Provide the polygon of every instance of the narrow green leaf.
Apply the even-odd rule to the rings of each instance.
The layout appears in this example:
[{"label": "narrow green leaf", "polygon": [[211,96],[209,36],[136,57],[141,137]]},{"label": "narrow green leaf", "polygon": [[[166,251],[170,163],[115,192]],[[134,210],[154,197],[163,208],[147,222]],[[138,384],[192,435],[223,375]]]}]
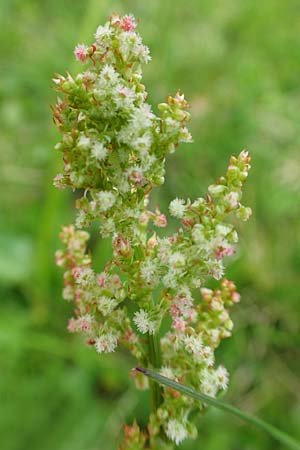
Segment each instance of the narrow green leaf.
[{"label": "narrow green leaf", "polygon": [[158,383],[162,384],[169,387],[190,397],[232,414],[247,422],[255,425],[270,434],[275,439],[289,448],[293,450],[300,450],[300,443],[282,431],[262,420],[256,417],[244,412],[237,408],[214,398],[202,393],[197,392],[193,389],[181,384],[161,375],[156,373],[151,370],[137,367],[135,370],[140,372]]}]

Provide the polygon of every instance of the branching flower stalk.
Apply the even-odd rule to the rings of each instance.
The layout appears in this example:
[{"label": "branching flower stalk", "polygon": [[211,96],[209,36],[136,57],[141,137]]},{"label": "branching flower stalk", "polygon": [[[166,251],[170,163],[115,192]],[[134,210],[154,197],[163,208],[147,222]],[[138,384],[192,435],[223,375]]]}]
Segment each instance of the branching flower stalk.
[{"label": "branching flower stalk", "polygon": [[[233,254],[238,238],[235,228],[228,220],[232,217],[247,221],[252,211],[241,204],[242,188],[250,168],[250,157],[246,151],[231,157],[226,174],[209,187],[206,195],[195,200],[174,199],[169,206],[169,213],[181,222],[177,233],[161,238],[153,229],[167,226],[167,217],[158,207],[152,212],[148,207],[151,190],[164,183],[166,156],[175,151],[179,143],[188,143],[193,140],[186,126],[189,120],[188,103],[180,92],[158,105],[158,114],[154,113],[147,99],[147,93],[142,81],[142,66],[150,61],[149,50],[135,31],[136,21],[131,14],[123,17],[114,14],[104,26],[99,26],[95,34],[95,41],[89,46],[81,44],[75,48],[75,58],[83,64],[83,71],[77,75],[57,75],[53,82],[60,96],[53,110],[55,123],[63,137],[54,149],[63,153],[64,171],[55,177],[54,184],[61,189],[69,187],[80,195],[76,201],[77,214],[75,224],[63,227],[60,237],[65,247],[56,253],[56,263],[65,269],[63,297],[74,304],[74,317],[69,320],[68,331],[82,333],[86,343],[100,353],[114,352],[119,344],[126,347],[136,359],[138,365],[158,370],[162,375],[213,396],[228,386],[228,373],[223,365],[215,366],[214,352],[222,340],[230,336],[233,325],[229,315],[230,307],[241,300],[234,283],[224,278],[224,258]],[[164,387],[152,384],[152,409],[147,430],[141,431],[137,423],[125,427],[125,441],[121,449],[141,449],[172,448],[188,437],[195,437],[197,433],[195,426],[189,419],[192,411],[205,409],[206,405]],[[100,236],[111,241],[112,257],[99,273],[93,268],[92,259],[88,246],[89,233],[85,230],[94,222],[98,223]],[[137,387],[147,388],[147,379],[142,373],[135,373]],[[210,277],[219,281],[219,287],[213,290],[206,287]]]}]

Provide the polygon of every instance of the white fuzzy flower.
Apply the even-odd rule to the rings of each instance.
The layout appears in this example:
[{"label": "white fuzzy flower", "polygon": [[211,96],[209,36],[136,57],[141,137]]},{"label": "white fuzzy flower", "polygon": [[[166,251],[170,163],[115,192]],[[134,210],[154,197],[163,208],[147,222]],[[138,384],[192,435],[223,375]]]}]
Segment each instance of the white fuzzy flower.
[{"label": "white fuzzy flower", "polygon": [[140,270],[141,275],[144,280],[148,283],[155,283],[157,279],[157,261],[154,261],[150,259],[146,259],[141,265]]},{"label": "white fuzzy flower", "polygon": [[218,224],[216,227],[216,231],[217,235],[221,237],[225,237],[231,232],[233,227],[231,225],[222,223],[224,224]]},{"label": "white fuzzy flower", "polygon": [[129,218],[129,217],[132,218],[136,219],[140,217],[140,211],[137,209],[127,207],[124,211],[126,216]]},{"label": "white fuzzy flower", "polygon": [[100,142],[95,142],[92,147],[91,152],[92,157],[94,157],[97,161],[101,161],[105,159],[107,155],[108,152],[104,145]]},{"label": "white fuzzy flower", "polygon": [[184,214],[185,210],[184,200],[177,198],[170,202],[169,208],[170,214],[174,217],[178,218],[182,218]]},{"label": "white fuzzy flower", "polygon": [[150,334],[154,334],[155,330],[155,324],[149,318],[148,313],[143,309],[138,310],[140,311],[135,312],[134,317],[133,319],[139,331],[143,334],[149,332]]},{"label": "white fuzzy flower", "polygon": [[208,369],[203,369],[200,374],[201,380],[201,391],[205,394],[210,396],[215,397],[218,391],[218,387],[216,381],[215,373]]},{"label": "white fuzzy flower", "polygon": [[162,281],[165,287],[169,288],[176,289],[180,281],[178,271],[172,268],[170,268],[166,275],[162,278]]},{"label": "white fuzzy flower", "polygon": [[96,31],[95,35],[94,35],[96,40],[99,41],[100,41],[104,38],[109,37],[112,33],[112,31],[110,27],[110,25],[108,22],[103,26],[99,26]]},{"label": "white fuzzy flower", "polygon": [[210,308],[211,306],[212,311],[223,311],[223,304],[221,300],[216,297],[213,297],[210,303]]},{"label": "white fuzzy flower", "polygon": [[117,302],[114,298],[103,296],[101,296],[98,300],[98,308],[104,316],[108,316],[115,308],[117,306]]},{"label": "white fuzzy flower", "polygon": [[146,63],[147,64],[151,59],[151,57],[150,52],[148,47],[144,45],[140,45],[138,51],[138,55],[142,63]]},{"label": "white fuzzy flower", "polygon": [[220,330],[216,328],[208,330],[208,335],[213,344],[215,344],[215,345],[219,342],[220,338]]},{"label": "white fuzzy flower", "polygon": [[96,338],[95,343],[96,351],[99,353],[109,353],[115,351],[117,344],[119,336],[119,333],[115,333],[109,332],[101,335],[100,337]]},{"label": "white fuzzy flower", "polygon": [[167,117],[164,121],[165,126],[167,131],[171,131],[171,132],[175,129],[173,128],[178,128],[178,121],[170,117]]},{"label": "white fuzzy flower", "polygon": [[129,192],[131,188],[131,187],[126,178],[122,177],[120,179],[116,181],[116,185],[117,185],[119,191],[123,193]]},{"label": "white fuzzy flower", "polygon": [[160,260],[164,263],[168,264],[171,253],[171,250],[172,246],[168,238],[158,238],[159,247],[158,250],[158,255]]},{"label": "white fuzzy flower", "polygon": [[84,135],[81,135],[78,140],[77,144],[78,148],[82,149],[83,150],[88,149],[91,145],[91,143],[90,138]]},{"label": "white fuzzy flower", "polygon": [[192,136],[190,132],[188,131],[187,127],[183,127],[180,132],[180,142],[190,143],[193,142]]},{"label": "white fuzzy flower", "polygon": [[82,286],[86,286],[90,285],[94,282],[95,278],[95,274],[93,270],[90,268],[85,268],[77,273],[75,277],[76,281],[76,283]]},{"label": "white fuzzy flower", "polygon": [[153,140],[152,134],[148,132],[146,132],[141,136],[137,136],[132,143],[133,148],[137,150],[138,152],[139,150],[144,157],[145,154],[145,150],[147,151],[151,147]]},{"label": "white fuzzy flower", "polygon": [[202,224],[197,224],[193,227],[192,232],[192,237],[195,243],[199,245],[203,245],[206,241],[206,238],[204,232],[204,228]]},{"label": "white fuzzy flower", "polygon": [[208,267],[209,272],[216,280],[220,280],[223,277],[224,273],[224,267],[221,260],[217,261],[208,261],[207,267]]},{"label": "white fuzzy flower", "polygon": [[174,252],[176,253],[171,254],[169,260],[170,265],[175,268],[183,267],[185,264],[185,257],[182,253],[178,252]]},{"label": "white fuzzy flower", "polygon": [[218,389],[214,381],[212,380],[206,379],[201,382],[201,390],[203,393],[212,397],[215,397],[217,393]]},{"label": "white fuzzy flower", "polygon": [[203,343],[201,337],[197,336],[198,337],[192,336],[186,336],[184,340],[185,348],[189,353],[197,354],[201,354],[202,349],[203,347]]},{"label": "white fuzzy flower", "polygon": [[107,218],[104,222],[100,224],[100,232],[103,238],[105,238],[107,237],[115,231],[115,224],[113,219],[111,218]]},{"label": "white fuzzy flower", "polygon": [[201,284],[201,279],[197,277],[194,277],[193,279],[192,277],[191,284],[192,285],[194,289],[198,289],[200,288],[202,283]]},{"label": "white fuzzy flower", "polygon": [[188,437],[188,432],[184,424],[175,419],[172,419],[168,421],[166,428],[166,433],[167,437],[178,445],[185,439]]},{"label": "white fuzzy flower", "polygon": [[131,52],[134,56],[138,56],[139,53],[141,48],[141,43],[142,41],[140,36],[133,31],[126,31],[120,34],[120,46],[119,48],[121,53],[124,60],[128,60],[127,59]]},{"label": "white fuzzy flower", "polygon": [[214,361],[215,361],[213,349],[209,346],[204,346],[202,350],[201,351],[201,359],[204,363],[205,361],[206,366],[211,367],[214,365]]},{"label": "white fuzzy flower", "polygon": [[224,390],[226,390],[228,385],[229,379],[229,374],[226,368],[222,365],[220,365],[215,372],[216,382],[218,387]]},{"label": "white fuzzy flower", "polygon": [[177,379],[176,378],[175,376],[172,368],[164,366],[165,367],[161,367],[160,371],[159,371],[161,375],[173,380]]},{"label": "white fuzzy flower", "polygon": [[72,286],[68,285],[63,289],[63,297],[65,300],[70,301],[74,299],[74,292]]},{"label": "white fuzzy flower", "polygon": [[111,65],[106,64],[103,68],[101,72],[101,77],[112,82],[113,84],[118,82],[119,78],[119,74],[115,71],[114,67]]},{"label": "white fuzzy flower", "polygon": [[117,108],[122,108],[129,109],[129,110],[133,108],[135,99],[136,99],[136,95],[134,91],[128,87],[121,84],[120,84],[116,87],[116,91],[114,93],[114,100],[116,104]]},{"label": "white fuzzy flower", "polygon": [[74,171],[72,171],[69,176],[72,184],[77,187],[81,187],[84,180],[84,177],[80,174]]},{"label": "white fuzzy flower", "polygon": [[139,133],[139,130],[145,130],[151,127],[155,116],[154,115],[151,111],[151,107],[147,104],[144,104],[139,107],[135,109],[133,113],[131,115],[131,119],[130,121],[134,129],[137,134]]},{"label": "white fuzzy flower", "polygon": [[100,211],[104,212],[108,210],[114,205],[116,198],[114,193],[110,191],[101,191],[96,194],[97,204],[98,202],[99,206]]},{"label": "white fuzzy flower", "polygon": [[86,220],[86,213],[82,210],[80,210],[77,214],[77,216],[75,222],[76,228],[83,228]]}]

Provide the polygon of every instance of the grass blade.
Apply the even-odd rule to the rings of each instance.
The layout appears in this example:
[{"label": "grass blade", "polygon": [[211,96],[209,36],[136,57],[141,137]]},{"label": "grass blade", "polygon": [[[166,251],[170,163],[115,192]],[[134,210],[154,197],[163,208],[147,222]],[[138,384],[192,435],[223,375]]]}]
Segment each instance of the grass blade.
[{"label": "grass blade", "polygon": [[264,421],[237,408],[205,394],[198,392],[193,389],[172,380],[148,369],[138,367],[134,369],[140,372],[158,383],[169,387],[190,397],[203,402],[209,405],[211,405],[219,409],[230,413],[243,420],[248,423],[253,424],[271,435],[276,440],[292,450],[300,450],[300,443],[287,434]]}]

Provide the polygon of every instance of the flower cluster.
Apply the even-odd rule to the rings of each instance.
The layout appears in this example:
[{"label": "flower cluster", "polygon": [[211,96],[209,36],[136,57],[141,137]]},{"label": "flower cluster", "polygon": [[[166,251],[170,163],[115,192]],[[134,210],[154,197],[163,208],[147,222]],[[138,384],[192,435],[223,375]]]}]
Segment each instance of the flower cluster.
[{"label": "flower cluster", "polygon": [[[158,207],[153,212],[148,209],[150,191],[164,182],[166,156],[174,151],[180,142],[191,142],[192,138],[186,126],[189,119],[188,104],[180,92],[158,105],[157,116],[147,101],[148,96],[142,81],[142,66],[150,60],[149,51],[135,30],[136,22],[131,14],[123,17],[114,14],[104,26],[98,26],[92,46],[78,45],[73,53],[85,69],[75,77],[58,75],[54,78],[55,88],[61,94],[53,110],[54,122],[63,136],[55,148],[63,154],[63,171],[54,178],[54,185],[60,189],[69,187],[81,194],[76,201],[77,214],[75,224],[62,228],[61,239],[66,247],[56,253],[56,263],[65,269],[63,298],[74,303],[74,316],[69,322],[68,331],[82,333],[87,343],[100,353],[114,352],[119,344],[125,345],[141,365],[153,366],[144,337],[158,338],[162,353],[160,371],[164,375],[187,384],[213,396],[228,385],[228,373],[223,365],[215,367],[214,352],[223,338],[230,336],[233,324],[229,316],[229,308],[240,300],[234,284],[224,278],[224,258],[233,254],[238,240],[237,232],[229,220],[234,214],[237,219],[246,220],[252,215],[250,209],[241,205],[242,189],[250,168],[250,156],[243,150],[238,157],[231,157],[226,174],[209,187],[206,195],[193,201],[175,198],[169,205],[169,213],[181,222],[178,232],[162,239],[154,232],[149,234],[147,226],[166,227],[167,217]],[[147,438],[135,425],[126,428],[126,441],[124,449],[143,448],[147,439],[153,449],[162,435],[176,444],[197,434],[188,414],[199,405],[182,395],[165,389],[159,406],[151,415]],[[98,223],[100,235],[111,240],[112,257],[98,274],[92,267],[92,259],[87,247],[89,235],[85,230],[93,221]],[[213,290],[205,287],[209,277],[220,281],[220,288]],[[170,330],[160,337],[160,329],[163,319]],[[128,303],[133,305],[134,312],[127,311]],[[137,385],[146,385],[138,378]]]}]

